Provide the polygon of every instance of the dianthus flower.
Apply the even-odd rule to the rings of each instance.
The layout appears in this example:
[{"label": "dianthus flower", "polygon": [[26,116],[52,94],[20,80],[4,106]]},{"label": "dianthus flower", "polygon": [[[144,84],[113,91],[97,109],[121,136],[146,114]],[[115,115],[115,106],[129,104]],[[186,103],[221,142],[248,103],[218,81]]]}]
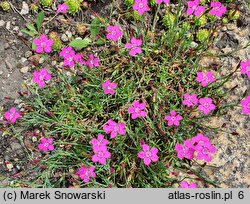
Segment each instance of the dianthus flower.
[{"label": "dianthus flower", "polygon": [[161,4],[163,1],[166,5],[167,4],[171,1],[169,0],[156,0],[156,4]]},{"label": "dianthus flower", "polygon": [[142,150],[144,151],[139,152],[138,155],[139,158],[143,159],[145,165],[148,165],[146,166],[150,165],[151,162],[155,162],[158,161],[158,155],[157,157],[158,149],[154,147],[150,149],[150,148],[147,144],[143,144],[145,145],[142,145]]},{"label": "dianthus flower", "polygon": [[138,46],[141,46],[142,42],[142,40],[141,39],[137,39],[134,37],[132,37],[130,43],[126,43],[125,46],[125,48],[130,49],[129,55],[130,54],[132,56],[136,56],[134,55],[138,54],[142,53],[142,49]]},{"label": "dianthus flower", "polygon": [[149,11],[150,9],[148,5],[148,0],[135,0],[135,2],[133,6],[132,7],[135,11],[136,9],[141,16],[145,11]]},{"label": "dianthus flower", "polygon": [[132,114],[131,118],[134,119],[138,118],[139,117],[144,117],[142,118],[146,117],[146,112],[143,110],[146,108],[146,104],[144,103],[139,103],[139,101],[135,101],[131,104],[133,105],[128,108],[128,113]]},{"label": "dianthus flower", "polygon": [[39,36],[41,37],[37,39],[33,39],[35,40],[33,41],[36,46],[35,51],[38,53],[42,53],[43,51],[47,53],[51,52],[52,51],[51,47],[53,44],[54,43],[53,40],[47,38],[46,35],[42,34],[44,35]]},{"label": "dianthus flower", "polygon": [[88,168],[84,166],[83,166],[76,172],[77,176],[78,174],[82,180],[84,180],[85,183],[89,182],[91,178],[95,178],[96,176],[95,171],[94,173],[95,167],[93,166],[91,166]]},{"label": "dianthus flower", "polygon": [[114,26],[109,25],[107,28],[108,34],[106,36],[107,39],[111,40],[116,41],[120,38],[121,38],[123,34],[119,26],[118,25],[114,25]]},{"label": "dianthus flower", "polygon": [[196,94],[193,94],[191,95],[187,93],[185,94],[184,95],[184,101],[183,99],[182,104],[187,106],[190,107],[198,104],[198,99]]},{"label": "dianthus flower", "polygon": [[204,113],[206,115],[207,115],[213,110],[215,110],[216,106],[212,103],[212,99],[210,98],[201,98],[200,97],[199,102],[200,106],[199,104],[198,109]]},{"label": "dianthus flower", "polygon": [[248,96],[244,99],[241,100],[242,110],[242,114],[248,114],[249,116],[250,112],[250,95]]},{"label": "dianthus flower", "polygon": [[35,71],[33,74],[33,79],[32,79],[34,83],[37,83],[40,88],[43,87],[44,87],[45,83],[45,81],[47,81],[51,79],[51,74],[46,70],[48,69],[43,68],[39,71]]},{"label": "dianthus flower", "polygon": [[44,152],[50,151],[54,150],[54,147],[52,143],[53,143],[53,139],[51,138],[43,138],[39,141],[42,142],[38,144],[38,148],[42,150]]},{"label": "dianthus flower", "polygon": [[114,89],[117,88],[117,84],[113,82],[112,84],[110,81],[111,80],[108,80],[103,83],[102,84],[103,90],[104,88],[104,93],[107,94],[111,94],[111,95],[115,94],[115,93]]},{"label": "dianthus flower", "polygon": [[179,144],[177,144],[175,145],[175,149],[177,152],[177,154],[178,158],[183,159],[184,157],[190,160],[192,160],[194,158],[194,154],[195,150],[193,145],[191,141],[192,140],[185,140],[183,145]]},{"label": "dianthus flower", "polygon": [[62,48],[61,53],[60,51],[59,56],[63,57],[64,59],[64,66],[74,67],[75,63],[75,52],[72,47],[68,47],[66,48]]},{"label": "dianthus flower", "polygon": [[11,107],[9,111],[5,112],[3,120],[6,121],[7,124],[15,123],[18,118],[22,116],[21,115],[20,112],[17,112],[15,107]]},{"label": "dianthus flower", "polygon": [[57,11],[55,12],[60,13],[64,13],[65,14],[67,12],[68,8],[67,4],[65,3],[61,4],[59,4],[57,8]]},{"label": "dianthus flower", "polygon": [[86,65],[86,61],[84,59],[84,55],[79,53],[77,54],[75,54],[73,58],[75,62],[76,62],[80,65]]},{"label": "dianthus flower", "polygon": [[95,58],[93,54],[90,54],[89,58],[86,63],[86,67],[87,66],[91,69],[94,67],[98,67],[99,65],[99,58]]},{"label": "dianthus flower", "polygon": [[173,126],[171,125],[179,126],[179,121],[183,119],[183,117],[177,114],[176,111],[172,110],[171,112],[170,110],[170,115],[166,115],[165,118],[165,120],[168,121],[168,126]]},{"label": "dianthus flower", "polygon": [[250,80],[250,59],[244,62],[241,62],[240,64],[241,68],[240,72],[243,74],[246,74]]},{"label": "dianthus flower", "polygon": [[182,181],[179,187],[180,188],[197,188],[197,185],[195,183],[191,183],[189,184],[188,182],[184,181]]},{"label": "dianthus flower", "polygon": [[188,14],[186,15],[190,15],[193,14],[198,17],[200,16],[203,11],[204,13],[205,8],[204,7],[199,5],[200,3],[200,1],[198,0],[192,0],[194,1],[190,0],[192,1],[188,1],[188,8],[186,13]]},{"label": "dianthus flower", "polygon": [[98,134],[97,140],[96,138],[91,139],[90,144],[91,142],[93,151],[97,150],[102,147],[106,147],[107,143],[108,145],[108,140],[104,139],[104,136],[102,134]]},{"label": "dianthus flower", "polygon": [[220,18],[226,11],[227,10],[225,6],[224,6],[219,2],[211,2],[211,9],[209,13],[211,15],[215,15]]},{"label": "dianthus flower", "polygon": [[111,157],[111,156],[110,152],[107,151],[107,147],[106,146],[103,146],[99,147],[94,150],[93,150],[95,154],[92,157],[92,161],[94,162],[98,162],[103,165],[106,163],[106,159]]},{"label": "dianthus flower", "polygon": [[205,73],[201,72],[197,72],[197,74],[196,81],[200,82],[203,87],[207,86],[209,82],[210,83],[211,83],[215,81],[214,77],[212,72],[207,72]]},{"label": "dianthus flower", "polygon": [[104,130],[106,134],[110,134],[111,139],[112,138],[115,138],[117,134],[124,135],[125,135],[125,123],[121,122],[120,123],[116,123],[116,122],[112,120],[108,120],[107,125],[106,123],[103,127],[103,131]]},{"label": "dianthus flower", "polygon": [[194,146],[194,148],[197,154],[196,153],[196,158],[199,160],[203,160],[207,162],[210,162],[212,159],[211,153],[212,154],[216,152],[216,148],[211,144],[209,138],[206,137],[202,134],[200,133],[196,136],[192,138],[192,142]]}]

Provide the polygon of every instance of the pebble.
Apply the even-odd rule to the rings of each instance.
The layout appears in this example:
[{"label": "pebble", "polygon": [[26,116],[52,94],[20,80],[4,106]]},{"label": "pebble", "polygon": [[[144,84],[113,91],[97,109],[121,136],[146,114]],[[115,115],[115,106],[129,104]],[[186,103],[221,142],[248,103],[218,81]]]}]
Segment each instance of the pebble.
[{"label": "pebble", "polygon": [[61,36],[61,40],[64,42],[67,42],[69,40],[66,34],[64,34]]},{"label": "pebble", "polygon": [[17,27],[16,25],[13,29],[14,31],[18,31],[19,29],[18,25]]},{"label": "pebble", "polygon": [[32,56],[32,52],[30,51],[26,51],[25,53],[25,57],[28,58]]},{"label": "pebble", "polygon": [[25,15],[29,13],[29,8],[28,4],[24,1],[22,3],[22,8],[20,14]]},{"label": "pebble", "polygon": [[10,25],[11,25],[9,20],[6,24],[6,29],[9,30],[10,30]]},{"label": "pebble", "polygon": [[0,27],[1,27],[5,25],[5,21],[1,20],[0,21]]},{"label": "pebble", "polygon": [[2,73],[4,72],[0,70],[0,75],[4,74]]},{"label": "pebble", "polygon": [[70,31],[66,31],[65,34],[69,37],[67,38],[71,38],[72,37],[72,33]]},{"label": "pebble", "polygon": [[29,68],[30,67],[26,66],[20,69],[21,74],[22,73],[27,73],[29,69]]}]

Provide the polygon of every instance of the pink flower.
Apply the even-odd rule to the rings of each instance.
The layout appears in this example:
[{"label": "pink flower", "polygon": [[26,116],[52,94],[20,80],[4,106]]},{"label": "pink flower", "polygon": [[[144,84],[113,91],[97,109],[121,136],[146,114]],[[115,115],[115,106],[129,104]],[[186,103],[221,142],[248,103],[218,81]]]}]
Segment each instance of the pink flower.
[{"label": "pink flower", "polygon": [[246,98],[241,100],[242,110],[242,114],[248,114],[249,116],[250,112],[250,96],[249,94]]},{"label": "pink flower", "polygon": [[168,126],[173,126],[171,125],[179,126],[179,121],[183,119],[183,117],[179,115],[174,111],[170,111],[170,115],[166,115],[165,118],[166,121],[168,121]]},{"label": "pink flower", "polygon": [[207,72],[205,73],[201,72],[197,72],[197,74],[196,81],[200,82],[203,87],[207,86],[209,82],[210,83],[211,83],[215,81],[214,77],[212,72]]},{"label": "pink flower", "polygon": [[212,159],[211,153],[212,154],[216,152],[216,148],[211,144],[209,138],[206,137],[202,134],[200,133],[196,136],[192,138],[192,142],[194,146],[195,151],[197,152],[196,157],[199,160],[203,160],[207,162],[210,162]]},{"label": "pink flower", "polygon": [[158,155],[157,157],[158,149],[154,147],[150,149],[150,147],[146,144],[145,144],[143,145],[142,146],[143,151],[139,152],[138,155],[139,158],[143,159],[145,165],[148,165],[146,166],[150,165],[151,162],[155,162],[158,161]]},{"label": "pink flower", "polygon": [[227,10],[225,6],[224,6],[219,2],[211,2],[211,9],[209,13],[211,15],[215,15],[220,18],[226,11]]},{"label": "pink flower", "polygon": [[184,181],[182,181],[179,187],[180,188],[197,188],[197,185],[195,183],[191,183],[189,184],[188,182]]},{"label": "pink flower", "polygon": [[199,5],[200,3],[200,1],[198,0],[192,0],[194,1],[190,0],[192,1],[188,1],[188,8],[186,13],[188,14],[186,15],[190,15],[194,13],[194,15],[198,17],[200,16],[203,11],[204,13],[205,8],[204,7]]},{"label": "pink flower", "polygon": [[104,89],[104,93],[107,94],[111,94],[111,95],[115,94],[115,93],[114,89],[117,88],[117,84],[115,83],[111,83],[110,80],[105,81],[102,85],[103,89]]},{"label": "pink flower", "polygon": [[166,5],[167,4],[171,1],[169,0],[156,0],[156,4],[161,4],[163,1]]},{"label": "pink flower", "polygon": [[90,144],[91,142],[93,151],[97,151],[99,148],[106,147],[107,143],[108,145],[108,140],[104,139],[104,136],[102,134],[98,134],[97,140],[96,138],[91,139]]},{"label": "pink flower", "polygon": [[135,11],[136,9],[141,16],[145,11],[149,11],[150,9],[148,5],[148,0],[135,0],[135,2],[133,6],[132,7]]},{"label": "pink flower", "polygon": [[121,122],[120,123],[116,123],[116,122],[112,120],[108,120],[107,124],[103,126],[103,130],[104,130],[106,134],[110,134],[111,139],[112,138],[115,138],[117,134],[117,133],[121,135],[125,135],[125,123]]},{"label": "pink flower", "polygon": [[66,13],[68,9],[68,7],[66,3],[62,3],[64,4],[60,4],[59,3],[58,8],[56,12],[58,13],[62,12],[60,13]]},{"label": "pink flower", "polygon": [[41,88],[42,87],[44,87],[45,83],[45,81],[47,81],[51,79],[51,74],[44,68],[43,68],[39,71],[35,71],[33,74],[33,82],[39,84],[37,85]]},{"label": "pink flower", "polygon": [[84,55],[82,54],[78,54],[80,53],[76,54],[73,56],[74,61],[78,63],[80,65],[86,65],[86,61],[84,59]]},{"label": "pink flower", "polygon": [[91,166],[88,168],[84,166],[83,166],[76,172],[77,176],[78,174],[82,180],[85,180],[83,181],[87,183],[88,182],[89,182],[91,177],[94,178],[96,177],[95,171],[94,173],[95,167],[93,166]]},{"label": "pink flower", "polygon": [[78,59],[76,58],[80,56],[74,56],[76,55],[75,52],[72,47],[68,47],[66,48],[62,48],[61,53],[60,51],[59,56],[64,58],[64,66],[74,67],[75,63],[75,61],[73,60]]},{"label": "pink flower", "polygon": [[98,67],[99,65],[99,58],[95,58],[93,54],[90,54],[89,58],[86,63],[86,67],[87,66],[91,69],[94,67]]},{"label": "pink flower", "polygon": [[246,74],[250,80],[250,59],[244,62],[241,62],[240,64],[241,68],[240,72],[243,74]]},{"label": "pink flower", "polygon": [[192,160],[194,156],[194,152],[195,152],[193,144],[192,145],[191,140],[185,140],[184,143],[184,145],[178,144],[175,145],[175,149],[177,152],[177,154],[178,158],[183,159],[184,157],[190,160]]},{"label": "pink flower", "polygon": [[184,95],[184,101],[183,99],[182,104],[187,106],[190,107],[198,104],[198,99],[196,94],[193,94],[191,95],[187,93],[185,94]]},{"label": "pink flower", "polygon": [[106,36],[107,39],[111,40],[116,41],[121,37],[122,37],[123,34],[119,26],[118,25],[114,25],[114,26],[109,25],[107,28],[108,34]]},{"label": "pink flower", "polygon": [[201,98],[200,97],[199,102],[200,106],[199,104],[198,109],[204,113],[206,115],[207,115],[213,110],[215,110],[216,106],[212,103],[212,99],[210,98]]},{"label": "pink flower", "polygon": [[52,143],[53,143],[53,139],[51,138],[43,138],[40,140],[41,142],[42,143],[38,144],[38,148],[42,150],[44,152],[50,151],[54,150],[54,147]]},{"label": "pink flower", "polygon": [[130,56],[136,56],[134,55],[138,54],[142,53],[142,49],[138,46],[141,46],[142,42],[142,40],[141,39],[137,39],[133,37],[132,36],[130,43],[126,43],[125,46],[125,48],[130,49],[130,53],[129,51]]},{"label": "pink flower", "polygon": [[138,118],[139,117],[144,117],[142,118],[146,117],[146,112],[143,110],[146,108],[146,104],[144,103],[139,103],[139,101],[135,101],[131,104],[133,105],[128,108],[128,113],[132,114],[131,118],[134,119]]},{"label": "pink flower", "polygon": [[51,47],[53,44],[54,43],[53,40],[48,39],[44,34],[42,35],[41,35],[39,39],[34,39],[34,41],[33,41],[36,46],[35,51],[38,53],[42,53],[43,51],[47,53],[51,52],[52,51]]},{"label": "pink flower", "polygon": [[5,112],[3,120],[6,121],[7,124],[15,123],[18,118],[22,116],[21,115],[20,112],[17,112],[15,107],[11,107],[9,111]]},{"label": "pink flower", "polygon": [[98,162],[103,165],[106,163],[106,159],[111,157],[111,156],[110,152],[107,151],[107,147],[106,146],[102,146],[100,147],[95,149],[94,152],[95,153],[92,157],[92,161],[94,162]]}]

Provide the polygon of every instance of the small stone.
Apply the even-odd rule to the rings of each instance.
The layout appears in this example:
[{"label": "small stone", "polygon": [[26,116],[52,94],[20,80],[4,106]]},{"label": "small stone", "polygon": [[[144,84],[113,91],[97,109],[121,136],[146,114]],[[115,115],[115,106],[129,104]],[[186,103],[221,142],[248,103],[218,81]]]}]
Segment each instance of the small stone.
[{"label": "small stone", "polygon": [[65,34],[69,37],[67,38],[71,38],[72,37],[72,33],[70,31],[66,31]]},{"label": "small stone", "polygon": [[22,8],[20,14],[25,15],[29,13],[29,8],[28,4],[24,1],[22,3]]},{"label": "small stone", "polygon": [[22,73],[27,73],[29,69],[29,68],[30,67],[26,66],[20,69],[21,74]]},{"label": "small stone", "polygon": [[49,33],[49,29],[45,29],[45,34],[47,35]]},{"label": "small stone", "polygon": [[5,25],[5,21],[1,20],[0,21],[0,27],[1,27]]},{"label": "small stone", "polygon": [[57,63],[57,61],[52,61],[52,66],[55,66]]},{"label": "small stone", "polygon": [[17,27],[16,25],[13,29],[14,31],[18,31],[19,29],[18,25]]},{"label": "small stone", "polygon": [[66,34],[64,34],[61,36],[61,40],[64,42],[67,42],[69,40]]},{"label": "small stone", "polygon": [[25,53],[25,57],[28,58],[32,56],[32,52],[30,51],[26,51]]},{"label": "small stone", "polygon": [[4,74],[2,73],[4,72],[0,70],[0,75]]},{"label": "small stone", "polygon": [[44,62],[44,58],[41,57],[39,60],[39,64],[45,63]]},{"label": "small stone", "polygon": [[10,47],[9,43],[5,43],[4,46],[5,51],[6,50]]},{"label": "small stone", "polygon": [[193,41],[192,41],[190,45],[192,48],[196,48],[198,45],[198,43],[197,43]]},{"label": "small stone", "polygon": [[9,30],[10,30],[10,26],[11,24],[9,20],[6,24],[6,29]]}]

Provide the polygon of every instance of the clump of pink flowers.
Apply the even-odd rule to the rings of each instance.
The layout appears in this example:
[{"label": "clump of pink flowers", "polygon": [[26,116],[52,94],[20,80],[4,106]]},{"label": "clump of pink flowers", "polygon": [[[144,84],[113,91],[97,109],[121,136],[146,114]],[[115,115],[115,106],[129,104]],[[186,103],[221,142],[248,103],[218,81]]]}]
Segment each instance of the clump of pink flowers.
[{"label": "clump of pink flowers", "polygon": [[171,1],[169,0],[156,0],[156,4],[160,4],[164,2],[166,4],[167,4]]},{"label": "clump of pink flowers", "polygon": [[38,148],[42,150],[44,152],[50,151],[54,150],[54,145],[52,144],[53,142],[53,138],[42,138],[40,141],[39,145],[38,143]]},{"label": "clump of pink flowers", "polygon": [[103,83],[102,84],[103,90],[104,88],[104,93],[107,94],[111,94],[111,95],[115,94],[115,93],[114,89],[117,88],[117,84],[113,82],[110,82],[110,80],[108,80]]},{"label": "clump of pink flowers", "polygon": [[130,43],[127,43],[125,44],[125,48],[130,49],[130,53],[129,51],[130,56],[134,56],[143,52],[142,51],[141,47],[142,41],[141,39],[137,39],[134,37],[132,37],[130,41]]},{"label": "clump of pink flowers", "polygon": [[141,16],[145,11],[149,11],[150,9],[148,5],[148,0],[135,0],[135,2],[133,6],[132,7],[135,11],[136,9]]},{"label": "clump of pink flowers", "polygon": [[74,59],[75,57],[75,52],[72,47],[64,47],[59,54],[59,56],[64,58],[64,66],[74,67],[75,63]]},{"label": "clump of pink flowers", "polygon": [[158,155],[157,157],[158,149],[154,147],[150,148],[147,144],[144,144],[140,147],[142,147],[142,151],[138,153],[138,157],[142,159],[143,159],[145,165],[149,166],[151,162],[155,162],[158,161]]},{"label": "clump of pink flowers", "polygon": [[107,122],[108,123],[103,126],[103,130],[104,130],[106,134],[110,134],[111,139],[112,138],[114,138],[118,135],[116,134],[125,135],[126,131],[125,133],[125,123],[121,122],[120,123],[116,123],[116,122],[112,120],[108,120]]},{"label": "clump of pink flowers", "polygon": [[212,72],[205,72],[207,73],[201,72],[197,72],[197,74],[196,81],[200,82],[203,87],[207,86],[209,84],[207,83],[211,83],[215,81],[215,79]]},{"label": "clump of pink flowers", "polygon": [[88,167],[90,168],[83,166],[75,173],[80,176],[80,177],[85,183],[89,182],[91,178],[95,178],[96,176],[95,171],[94,173],[95,167],[93,166]]},{"label": "clump of pink flowers", "polygon": [[179,187],[180,188],[197,188],[197,184],[193,183],[191,183],[189,184],[188,182],[184,181],[182,181]]},{"label": "clump of pink flowers", "polygon": [[244,99],[241,100],[242,110],[242,114],[246,114],[249,115],[250,113],[250,95],[248,96]]},{"label": "clump of pink flowers", "polygon": [[216,109],[216,106],[212,103],[212,99],[210,98],[200,98],[199,100],[199,104],[198,109],[204,113],[206,115],[208,115],[211,111]]},{"label": "clump of pink flowers", "polygon": [[86,62],[86,66],[87,66],[91,69],[95,67],[98,67],[99,65],[99,61],[100,61],[98,57],[96,59],[93,54],[90,54],[90,55],[87,61]]},{"label": "clump of pink flowers", "polygon": [[95,139],[95,138],[91,140],[92,147],[94,154],[92,157],[92,161],[94,162],[98,162],[103,165],[106,163],[106,159],[111,157],[111,155],[109,151],[108,153],[107,147],[108,141],[105,139],[104,138],[102,134],[99,134],[97,139]]},{"label": "clump of pink flowers", "polygon": [[198,104],[198,101],[197,94],[193,94],[191,95],[187,93],[185,94],[184,95],[184,101],[183,99],[182,104],[187,106],[190,107],[194,106]]},{"label": "clump of pink flowers", "polygon": [[44,52],[48,53],[52,51],[51,47],[53,44],[54,43],[53,40],[47,38],[46,35],[42,34],[44,35],[39,36],[41,37],[37,39],[33,39],[35,40],[33,41],[36,46],[35,50],[37,53],[41,53]]},{"label": "clump of pink flowers", "polygon": [[171,125],[179,126],[180,122],[178,122],[184,118],[175,111],[173,109],[171,112],[170,110],[170,115],[166,115],[165,118],[166,121],[168,121],[168,126],[173,126]]},{"label": "clump of pink flowers", "polygon": [[146,108],[146,104],[144,103],[140,103],[140,102],[136,100],[137,101],[135,101],[131,104],[133,105],[128,108],[128,113],[132,114],[131,117],[133,119],[135,119],[139,117],[144,117],[142,118],[146,117],[146,112],[143,110]]},{"label": "clump of pink flowers", "polygon": [[190,15],[193,14],[198,17],[200,16],[203,11],[204,13],[205,8],[204,7],[200,5],[200,1],[198,0],[192,0],[194,1],[190,0],[192,1],[188,1],[188,8],[186,13],[188,14],[186,15]]},{"label": "clump of pink flowers", "polygon": [[244,62],[244,61],[240,63],[241,70],[239,71],[243,74],[246,74],[250,80],[250,59],[248,60]]},{"label": "clump of pink flowers", "polygon": [[183,145],[179,144],[177,144],[175,145],[175,149],[177,152],[177,157],[181,159],[186,158],[190,160],[194,158],[194,154],[195,155],[198,160],[203,160],[207,162],[209,162],[212,160],[212,156],[210,156],[216,152],[216,148],[211,144],[209,138],[200,133],[197,134],[197,135],[190,140],[185,140]]},{"label": "clump of pink flowers", "polygon": [[32,79],[34,83],[37,83],[40,88],[43,87],[44,87],[45,83],[45,81],[47,81],[51,79],[51,74],[46,70],[48,69],[43,68],[39,71],[35,71],[33,74],[33,79]]},{"label": "clump of pink flowers", "polygon": [[65,3],[61,4],[59,4],[57,8],[57,11],[55,12],[60,13],[64,13],[65,14],[67,12],[68,8],[67,4]]},{"label": "clump of pink flowers", "polygon": [[214,15],[220,18],[226,11],[227,10],[226,7],[221,4],[221,2],[211,2],[211,10],[209,12],[210,15]]},{"label": "clump of pink flowers", "polygon": [[18,113],[15,107],[11,107],[9,111],[5,112],[3,119],[5,121],[6,121],[7,124],[10,124],[15,123],[18,118],[21,117],[21,113],[19,111]]},{"label": "clump of pink flowers", "polygon": [[119,26],[118,25],[114,25],[114,26],[109,25],[107,28],[108,34],[107,33],[106,38],[113,41],[117,41],[118,39],[122,37],[123,34]]}]

